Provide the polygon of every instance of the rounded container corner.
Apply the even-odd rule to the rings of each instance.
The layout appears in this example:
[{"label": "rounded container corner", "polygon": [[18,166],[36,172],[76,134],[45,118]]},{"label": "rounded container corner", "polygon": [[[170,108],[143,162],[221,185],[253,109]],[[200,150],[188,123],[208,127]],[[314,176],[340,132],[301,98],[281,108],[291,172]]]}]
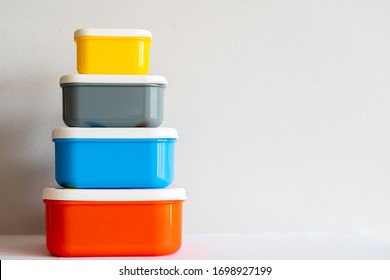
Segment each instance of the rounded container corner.
[{"label": "rounded container corner", "polygon": [[47,240],[46,244],[46,248],[49,253],[54,256],[59,257],[68,257],[73,255],[71,251],[70,253],[66,248],[61,248],[59,244],[55,245],[53,245],[49,242]]},{"label": "rounded container corner", "polygon": [[175,242],[174,244],[168,245],[163,246],[157,250],[156,255],[159,256],[170,255],[175,253],[179,251],[182,245],[182,243],[181,238],[180,240]]},{"label": "rounded container corner", "polygon": [[76,121],[69,119],[68,118],[64,116],[63,119],[64,124],[69,127],[79,127],[81,126],[77,124],[80,124]]}]

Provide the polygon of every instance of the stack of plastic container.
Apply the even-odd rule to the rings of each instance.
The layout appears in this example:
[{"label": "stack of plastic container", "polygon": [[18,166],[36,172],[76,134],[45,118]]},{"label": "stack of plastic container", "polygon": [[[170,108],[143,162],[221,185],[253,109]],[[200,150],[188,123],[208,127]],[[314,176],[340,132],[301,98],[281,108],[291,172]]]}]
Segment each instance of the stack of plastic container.
[{"label": "stack of plastic container", "polygon": [[151,33],[144,30],[114,29],[78,29],[74,35],[77,47],[77,69],[80,74],[62,76],[60,82],[63,92],[63,120],[68,127],[55,128],[52,135],[55,146],[55,171],[56,181],[62,187],[54,188],[46,188],[42,194],[46,207],[46,241],[48,250],[55,256],[115,256],[160,255],[173,253],[180,248],[182,231],[182,202],[186,199],[184,189],[167,187],[172,183],[174,174],[174,147],[177,137],[177,130],[159,127],[163,119],[164,91],[167,83],[165,77],[148,75],[149,67],[149,51],[152,39]]}]

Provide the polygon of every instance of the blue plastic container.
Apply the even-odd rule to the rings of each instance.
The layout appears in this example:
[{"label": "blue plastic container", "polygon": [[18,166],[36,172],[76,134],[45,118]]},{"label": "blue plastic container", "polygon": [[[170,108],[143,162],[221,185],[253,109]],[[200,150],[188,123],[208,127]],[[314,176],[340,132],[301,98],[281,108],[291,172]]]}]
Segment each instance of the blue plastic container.
[{"label": "blue plastic container", "polygon": [[53,140],[55,144],[55,174],[57,183],[63,187],[74,188],[164,188],[172,183],[174,175],[174,144],[177,138],[177,131],[172,128],[55,128],[53,132]]}]

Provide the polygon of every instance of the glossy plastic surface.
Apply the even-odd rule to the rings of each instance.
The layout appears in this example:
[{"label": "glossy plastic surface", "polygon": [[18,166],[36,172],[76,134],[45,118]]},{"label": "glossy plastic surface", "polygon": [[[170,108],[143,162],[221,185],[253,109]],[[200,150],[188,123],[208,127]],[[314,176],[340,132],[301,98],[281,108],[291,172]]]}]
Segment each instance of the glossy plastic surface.
[{"label": "glossy plastic surface", "polygon": [[66,139],[52,139],[55,143],[55,174],[57,183],[63,187],[74,188],[161,188],[166,187],[172,183],[174,172],[174,144],[176,139],[81,139],[64,138]]},{"label": "glossy plastic surface", "polygon": [[46,238],[47,248],[52,255],[67,257],[90,256],[141,256],[164,255],[176,252],[181,247],[182,231],[182,201],[176,201],[109,202],[44,200],[46,207]]},{"label": "glossy plastic surface", "polygon": [[104,36],[83,36],[79,37],[75,37],[75,41],[77,46],[77,69],[80,74],[147,74],[149,70],[149,55],[151,43],[151,38],[143,37],[126,37]]},{"label": "glossy plastic surface", "polygon": [[72,127],[157,127],[163,122],[163,112],[164,94],[165,86],[161,85],[126,85],[104,84],[66,84],[62,86],[63,92],[63,120],[66,125]]}]

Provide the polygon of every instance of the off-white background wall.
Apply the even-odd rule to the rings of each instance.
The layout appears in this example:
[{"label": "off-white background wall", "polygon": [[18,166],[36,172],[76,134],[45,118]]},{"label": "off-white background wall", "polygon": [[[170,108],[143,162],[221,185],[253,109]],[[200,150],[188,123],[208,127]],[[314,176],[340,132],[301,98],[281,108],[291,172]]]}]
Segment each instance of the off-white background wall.
[{"label": "off-white background wall", "polygon": [[185,205],[184,233],[252,232],[361,232],[390,241],[390,4],[388,0],[333,0],[329,1],[289,0],[231,0],[104,1],[98,0],[56,1],[0,0],[0,233],[44,233],[44,209],[40,194],[44,187],[54,185],[54,147],[51,141],[51,129],[62,125],[61,91],[58,83],[61,75],[76,72],[73,31],[80,27],[143,28],[153,32],[151,73],[165,75],[169,82],[166,94],[164,126],[177,127],[180,137],[176,151],[176,175],[174,184],[187,188],[188,200]]}]

